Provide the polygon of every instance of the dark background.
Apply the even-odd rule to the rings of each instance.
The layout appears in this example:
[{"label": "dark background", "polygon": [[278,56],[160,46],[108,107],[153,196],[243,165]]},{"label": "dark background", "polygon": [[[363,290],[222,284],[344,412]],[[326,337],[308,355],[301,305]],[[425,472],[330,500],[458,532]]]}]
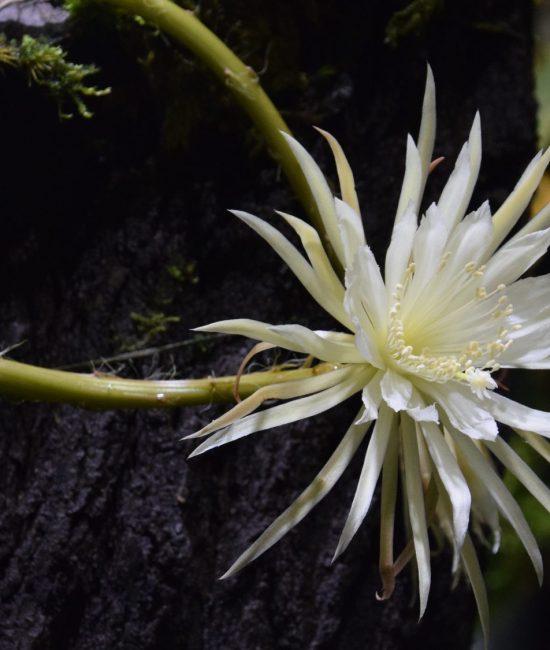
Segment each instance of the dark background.
[{"label": "dark background", "polygon": [[[286,539],[231,581],[216,582],[232,562],[313,478],[340,439],[357,407],[351,403],[310,421],[263,433],[187,462],[193,444],[178,440],[214,417],[220,407],[141,412],[87,412],[74,407],[3,403],[0,410],[0,649],[74,650],[97,648],[215,650],[469,648],[474,614],[473,598],[463,582],[452,592],[448,552],[433,557],[433,580],[427,614],[419,626],[410,570],[401,574],[393,600],[377,603],[378,517],[376,504],[345,555],[332,567],[330,560],[352,499],[361,462],[360,453],[333,492]],[[100,65],[99,85],[113,87],[110,96],[90,102],[95,118],[60,121],[55,103],[16,70],[5,69],[0,77],[0,237],[0,340],[5,346],[26,340],[12,357],[54,368],[143,347],[191,340],[190,327],[239,315],[277,323],[298,322],[318,328],[332,326],[270,249],[225,210],[239,207],[271,220],[273,208],[303,214],[257,134],[223,89],[191,55],[164,37],[129,20],[91,13],[78,22],[49,27],[75,60]],[[261,74],[262,82],[298,138],[312,152],[332,181],[336,176],[326,146],[310,125],[326,128],[339,139],[354,169],[367,235],[380,260],[387,243],[403,174],[406,132],[417,133],[427,60],[433,66],[438,94],[437,154],[448,157],[429,182],[428,199],[436,197],[468,132],[476,109],[481,111],[485,158],[473,204],[489,198],[494,210],[512,188],[535,149],[530,2],[519,0],[444,1],[431,17],[394,29],[395,45],[386,41],[393,14],[409,3],[393,1],[202,1],[200,17]],[[100,368],[133,377],[233,375],[251,342],[227,337]],[[160,332],[140,328],[135,314],[148,318],[159,313],[180,318]],[[14,35],[20,28],[12,23],[4,28]]]}]

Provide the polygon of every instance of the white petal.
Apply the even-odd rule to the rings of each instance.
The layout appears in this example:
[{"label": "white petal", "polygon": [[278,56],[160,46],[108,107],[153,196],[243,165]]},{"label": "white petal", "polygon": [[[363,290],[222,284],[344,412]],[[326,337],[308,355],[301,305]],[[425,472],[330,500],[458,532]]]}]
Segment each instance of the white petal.
[{"label": "white petal", "polygon": [[377,368],[381,368],[385,365],[382,358],[377,344],[375,330],[364,318],[361,322],[358,317],[352,317],[353,324],[356,331],[355,338],[356,347],[367,362]]},{"label": "white petal", "polygon": [[543,571],[541,554],[535,539],[519,506],[495,471],[472,441],[466,436],[462,435],[450,428],[451,435],[464,460],[476,474],[483,477],[483,481],[489,490],[503,516],[508,520],[518,535],[531,559],[540,584],[541,583]]},{"label": "white petal", "polygon": [[331,148],[336,164],[342,199],[360,216],[360,208],[355,189],[355,184],[352,170],[339,142],[329,133],[317,127],[313,127],[324,136]]},{"label": "white petal", "polygon": [[490,243],[493,229],[488,203],[486,201],[477,211],[467,216],[454,230],[447,243],[444,255],[448,257],[443,268],[438,268],[421,292],[417,293],[414,298],[407,296],[406,305],[407,311],[403,313],[403,319],[413,313],[418,304],[422,304],[422,314],[415,318],[415,326],[423,330],[427,324],[437,324],[439,318],[460,307],[465,302],[470,303],[474,292],[471,288],[463,299],[459,290],[470,281],[471,275],[464,271],[465,266],[471,264],[477,265],[483,258],[487,247]]},{"label": "white petal", "polygon": [[452,515],[454,538],[458,550],[462,546],[468,527],[471,503],[471,497],[468,486],[453,454],[449,448],[439,427],[432,423],[426,422],[421,424],[421,429],[430,453],[442,483],[448,494],[452,508]]},{"label": "white petal", "polygon": [[[500,523],[499,511],[496,503],[490,492],[485,484],[483,475],[478,475],[468,464],[464,462],[457,451],[451,436],[447,430],[445,438],[448,444],[453,447],[453,451],[457,457],[461,469],[465,477],[472,496],[472,504],[471,508],[472,512],[471,523],[474,531],[479,540],[490,549],[493,554],[497,553],[500,547],[502,533]],[[487,528],[491,533],[491,539],[487,539],[486,532]]]},{"label": "white petal", "polygon": [[524,274],[546,251],[550,243],[550,228],[525,235],[512,239],[496,252],[488,262],[482,279],[483,285],[489,293],[500,284],[511,284]]},{"label": "white petal", "polygon": [[486,443],[488,447],[492,452],[503,464],[550,513],[550,491],[542,481],[516,452],[499,437],[493,442]]},{"label": "white petal", "polygon": [[420,292],[437,272],[448,237],[448,233],[436,205],[432,204],[428,209],[416,232],[412,255],[415,266],[415,273],[405,295],[402,308],[404,314],[417,308],[417,299]]},{"label": "white petal", "polygon": [[481,625],[486,648],[488,647],[489,633],[490,626],[489,621],[489,604],[485,584],[475,548],[469,535],[466,535],[465,541],[461,553],[462,559],[466,572],[474,593]]},{"label": "white petal", "polygon": [[391,370],[387,370],[384,374],[381,383],[381,390],[384,401],[396,412],[407,409],[411,400],[413,391],[413,385],[401,375]]},{"label": "white petal", "polygon": [[329,409],[344,401],[357,392],[369,381],[373,374],[370,370],[359,370],[348,367],[341,370],[346,371],[345,376],[338,384],[321,392],[270,408],[247,416],[224,429],[214,434],[197,448],[189,457],[196,456],[216,447],[223,445],[259,431],[290,423],[316,415]]},{"label": "white petal", "polygon": [[451,232],[456,225],[463,217],[468,207],[479,171],[481,159],[481,134],[479,113],[477,112],[470,132],[469,141],[463,147],[457,159],[453,172],[444,188],[438,203],[438,207],[447,230]]},{"label": "white petal", "polygon": [[337,558],[347,547],[363,521],[369,509],[376,486],[382,467],[390,435],[392,431],[393,415],[390,409],[382,405],[379,416],[374,428],[367,448],[361,473],[351,508],[335,552],[333,560]]},{"label": "white petal", "polygon": [[492,250],[496,249],[512,229],[526,208],[539,184],[550,159],[550,148],[543,155],[536,158],[528,167],[518,182],[516,187],[493,217],[493,221],[495,228],[495,233],[493,239]]},{"label": "white petal", "polygon": [[411,257],[415,234],[417,229],[417,219],[414,204],[411,202],[400,220],[395,224],[392,234],[391,241],[386,254],[385,267],[385,282],[389,299],[391,299],[392,294],[395,290],[397,284],[403,282],[403,277]]},{"label": "white petal", "polygon": [[488,202],[486,201],[476,210],[463,219],[454,230],[447,244],[446,252],[451,252],[450,260],[445,267],[444,274],[452,278],[459,274],[467,263],[472,262],[477,263],[483,258],[493,233],[493,226]]},{"label": "white petal", "polygon": [[460,431],[473,438],[494,440],[498,434],[498,428],[494,419],[484,406],[486,401],[485,399],[482,404],[473,394],[470,389],[456,381],[450,381],[444,384],[415,379],[415,383],[422,391],[439,405],[441,411],[445,412],[453,425]]},{"label": "white petal", "polygon": [[300,346],[294,345],[290,339],[281,333],[277,333],[273,325],[251,319],[231,319],[216,322],[192,329],[193,331],[204,332],[212,332],[244,336],[260,341],[269,342],[276,346],[298,352],[303,352]]},{"label": "white petal", "polygon": [[[364,359],[355,346],[353,335],[341,333],[314,332],[300,325],[291,325],[277,326],[250,319],[233,319],[231,320],[220,321],[194,329],[194,331],[207,332],[214,332],[244,336],[261,341],[264,341],[285,349],[313,356],[321,360],[336,363],[364,363]],[[335,335],[340,333],[340,341]]]},{"label": "white petal", "polygon": [[428,64],[422,111],[422,115],[418,141],[418,150],[420,158],[423,175],[423,179],[420,196],[422,195],[433,153],[435,139],[436,121],[436,104],[435,85],[432,70]]},{"label": "white petal", "polygon": [[439,417],[436,406],[433,404],[426,406],[425,401],[417,390],[413,388],[412,395],[407,406],[406,411],[411,418],[417,422],[433,422],[437,424],[439,421]]},{"label": "white petal", "polygon": [[385,286],[377,263],[371,250],[368,246],[362,246],[358,252],[354,264],[346,275],[346,309],[351,317],[356,316],[362,321],[368,319],[376,330],[382,334],[385,327],[387,306]]},{"label": "white petal", "polygon": [[484,402],[495,419],[502,423],[515,428],[520,428],[546,437],[550,437],[550,413],[534,409],[528,407],[513,401],[501,395],[491,392],[488,397]]},{"label": "white petal", "polygon": [[369,426],[368,422],[361,425],[353,424],[349,429],[335,451],[314,480],[301,494],[288,509],[283,512],[269,527],[236,561],[221,579],[232,576],[271,547],[306,516],[324,497],[332,488],[343,473],[361,442]]},{"label": "white petal", "polygon": [[[508,319],[507,327],[511,328],[506,337],[512,340],[512,345],[498,357],[499,364],[504,367],[512,367],[545,368],[550,354],[550,275],[520,280],[507,288],[506,294],[513,307],[513,313]],[[516,326],[519,330],[513,331]]]},{"label": "white petal", "polygon": [[542,439],[537,435],[519,428],[515,428],[516,433],[522,437],[528,444],[548,462],[550,463],[550,444],[546,440]]},{"label": "white petal", "polygon": [[314,228],[302,220],[281,211],[276,211],[294,230],[298,235],[321,285],[325,287],[327,292],[333,295],[335,301],[341,304],[343,303],[344,289],[343,285],[333,268],[324,248],[318,233]]},{"label": "white petal", "polygon": [[365,246],[365,238],[361,219],[360,215],[356,212],[345,202],[335,197],[335,207],[340,235],[343,245],[345,260],[345,267],[350,268],[360,247]]},{"label": "white petal", "polygon": [[270,331],[278,335],[287,342],[286,348],[291,350],[308,354],[323,361],[338,363],[364,363],[364,359],[355,346],[351,336],[351,341],[346,343],[334,341],[323,337],[303,326],[299,325],[283,325],[279,326],[270,326]]},{"label": "white petal", "polygon": [[529,219],[526,225],[521,228],[515,236],[510,239],[510,243],[516,239],[529,233],[548,228],[550,225],[550,203],[547,203],[536,215]]},{"label": "white petal", "polygon": [[362,395],[362,399],[364,407],[364,412],[363,416],[366,421],[372,421],[378,418],[378,408],[382,400],[380,384],[383,375],[382,371],[378,371],[367,385],[363,388]]},{"label": "white petal", "polygon": [[380,271],[372,253],[366,245],[359,250],[355,263],[346,273],[346,293],[344,306],[352,321],[356,332],[356,343],[357,347],[366,360],[377,367],[383,367],[384,363],[380,355],[378,342],[385,337],[386,323],[386,294]]},{"label": "white petal", "polygon": [[281,135],[285,138],[304,174],[316,205],[331,245],[337,257],[342,265],[345,266],[345,257],[342,242],[340,238],[334,206],[333,196],[322,172],[314,160],[304,147],[288,134],[281,131]]},{"label": "white petal", "polygon": [[412,209],[418,212],[420,207],[421,193],[423,186],[423,173],[422,164],[419,153],[412,138],[409,134],[407,138],[406,163],[404,178],[395,220],[396,225],[411,202],[414,208]]},{"label": "white petal", "polygon": [[349,375],[344,368],[304,379],[269,385],[260,388],[251,395],[237,404],[231,409],[198,431],[183,438],[187,439],[203,437],[217,430],[228,426],[250,414],[260,406],[265,401],[271,399],[285,400],[320,392],[337,385]]},{"label": "white petal", "polygon": [[418,448],[414,423],[405,415],[402,419],[402,440],[403,446],[406,489],[410,522],[412,530],[416,561],[418,570],[420,606],[420,618],[422,618],[426,608],[430,587],[431,580],[430,551],[424,501],[424,496],[420,471]]}]

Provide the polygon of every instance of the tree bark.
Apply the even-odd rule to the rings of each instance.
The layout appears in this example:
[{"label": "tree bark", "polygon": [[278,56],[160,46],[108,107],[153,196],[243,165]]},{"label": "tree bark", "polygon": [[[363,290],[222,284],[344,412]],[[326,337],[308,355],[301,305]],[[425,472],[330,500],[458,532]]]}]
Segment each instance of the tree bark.
[{"label": "tree bark", "polygon": [[[223,410],[217,407],[141,412],[89,412],[74,407],[2,402],[0,410],[0,649],[32,650],[140,649],[234,650],[468,648],[474,616],[473,598],[463,582],[452,591],[448,552],[433,557],[433,583],[427,614],[419,625],[410,570],[401,574],[392,600],[377,603],[378,500],[346,553],[333,566],[330,561],[355,490],[361,452],[331,494],[293,532],[235,578],[220,582],[216,579],[313,478],[352,421],[356,404],[347,404],[315,419],[256,435],[188,462],[193,443],[179,441]],[[135,27],[115,30],[96,22],[94,30],[66,26],[64,42],[76,59],[102,66],[102,83],[113,86],[112,96],[96,101],[93,121],[59,122],[54,105],[13,70],[0,77],[3,100],[0,105],[2,248],[0,263],[0,340],[6,345],[27,341],[12,357],[52,367],[113,355],[125,349],[186,340],[193,344],[122,364],[101,365],[95,369],[138,377],[174,373],[182,377],[235,373],[251,342],[230,337],[199,343],[188,329],[216,320],[240,316],[276,323],[298,322],[318,328],[332,326],[272,251],[225,210],[239,207],[271,220],[273,208],[303,214],[246,121],[208,74],[174,45],[151,34],[144,42]],[[334,180],[336,175],[326,147],[310,125],[326,128],[339,139],[354,169],[367,235],[380,261],[387,244],[404,168],[406,132],[417,134],[427,60],[433,65],[438,95],[437,154],[447,158],[429,180],[428,197],[434,198],[450,171],[477,109],[481,111],[485,155],[473,206],[488,198],[494,210],[513,186],[535,149],[530,3],[519,0],[446,2],[418,33],[405,34],[394,47],[385,42],[385,27],[404,2],[242,2],[202,3],[205,20],[245,56],[248,34],[266,32],[265,50],[251,49],[252,64],[266,63],[262,81],[300,139]],[[160,332],[137,330],[137,317],[161,313],[181,319]],[[155,62],[138,62],[145,44],[170,70],[165,77],[155,76]],[[176,130],[178,111],[190,121],[192,131]],[[197,91],[203,103],[190,115]]]}]

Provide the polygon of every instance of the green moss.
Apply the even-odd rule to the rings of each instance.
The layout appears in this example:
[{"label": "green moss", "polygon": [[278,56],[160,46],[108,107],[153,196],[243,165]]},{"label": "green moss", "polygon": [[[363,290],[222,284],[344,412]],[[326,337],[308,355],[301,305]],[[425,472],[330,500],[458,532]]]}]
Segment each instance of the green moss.
[{"label": "green moss", "polygon": [[170,316],[166,315],[162,312],[150,312],[145,314],[141,314],[134,312],[130,312],[130,318],[134,324],[137,334],[136,339],[123,342],[121,346],[122,351],[132,351],[149,345],[159,336],[166,332],[171,324],[180,323],[180,316]]},{"label": "green moss", "polygon": [[195,261],[182,261],[181,262],[169,265],[166,267],[166,271],[170,277],[178,283],[183,285],[186,284],[196,285],[199,281],[199,277],[197,273],[197,266]]},{"label": "green moss", "polygon": [[443,4],[443,0],[412,0],[406,7],[401,10],[394,12],[387,24],[386,29],[386,42],[392,46],[396,47],[403,38],[411,36],[419,37],[425,33],[431,21],[441,11]]},{"label": "green moss", "polygon": [[26,73],[29,82],[45,88],[57,103],[59,116],[64,119],[73,117],[73,113],[67,110],[67,106],[71,104],[77,109],[78,114],[85,118],[90,118],[92,113],[87,104],[87,98],[104,96],[110,92],[109,88],[101,89],[95,86],[88,85],[87,78],[98,72],[98,68],[93,64],[87,65],[70,62],[67,58],[67,54],[60,46],[51,44],[44,39],[37,39],[25,34],[20,41],[12,40],[8,42],[0,36],[0,64],[18,67]]}]

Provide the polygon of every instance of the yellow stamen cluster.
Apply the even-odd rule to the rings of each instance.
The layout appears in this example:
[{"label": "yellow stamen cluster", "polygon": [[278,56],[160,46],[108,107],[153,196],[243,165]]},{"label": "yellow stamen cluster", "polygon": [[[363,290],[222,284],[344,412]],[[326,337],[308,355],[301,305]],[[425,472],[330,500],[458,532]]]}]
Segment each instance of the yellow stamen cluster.
[{"label": "yellow stamen cluster", "polygon": [[[389,362],[405,372],[418,375],[428,380],[442,383],[453,379],[467,382],[475,392],[497,386],[489,375],[500,368],[497,359],[512,343],[512,339],[506,339],[511,328],[501,325],[498,329],[495,338],[486,342],[471,340],[455,354],[436,354],[426,345],[419,353],[407,338],[401,312],[403,296],[414,274],[416,264],[412,263],[406,269],[402,283],[397,284],[392,295],[392,304],[388,317],[388,332],[385,345]],[[509,303],[506,295],[502,295],[498,298],[495,309],[491,313],[491,320],[506,320],[513,314],[513,305]],[[485,301],[504,291],[506,285],[502,284],[489,293],[484,287],[477,286],[474,290],[474,303]],[[481,279],[485,270],[485,265],[477,266],[474,262],[470,262],[463,267],[463,271],[469,276],[468,281]],[[439,268],[440,272],[446,267],[452,255],[448,252],[443,255]],[[516,330],[520,325],[513,325],[511,329]]]}]

